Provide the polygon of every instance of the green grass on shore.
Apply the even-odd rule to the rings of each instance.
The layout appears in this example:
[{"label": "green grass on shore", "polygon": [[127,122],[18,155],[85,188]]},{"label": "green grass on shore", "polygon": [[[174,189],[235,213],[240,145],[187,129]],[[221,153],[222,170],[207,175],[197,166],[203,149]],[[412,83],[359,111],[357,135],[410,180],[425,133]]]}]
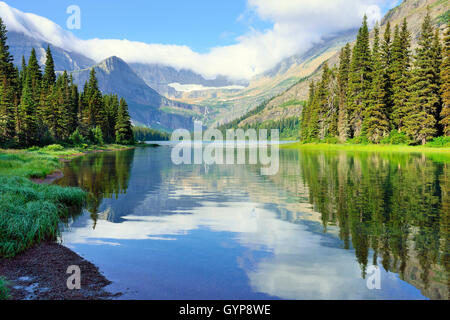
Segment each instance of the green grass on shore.
[{"label": "green grass on shore", "polygon": [[4,278],[0,277],[0,300],[6,300],[10,298],[8,293],[7,284],[6,280]]},{"label": "green grass on shore", "polygon": [[366,152],[388,152],[429,153],[435,153],[450,154],[450,148],[447,147],[443,148],[437,148],[426,146],[419,146],[397,145],[376,145],[340,144],[331,144],[321,143],[313,144],[315,143],[307,144],[296,142],[298,143],[285,144],[280,147],[286,149],[313,150],[319,150],[332,151],[341,150],[345,151]]},{"label": "green grass on shore", "polygon": [[69,208],[76,206],[81,206],[87,194],[79,188],[65,188],[53,185],[35,184],[29,178],[43,178],[61,167],[57,156],[37,152],[17,151],[0,151],[0,258],[10,258],[43,241],[56,240],[59,222],[69,214]]}]

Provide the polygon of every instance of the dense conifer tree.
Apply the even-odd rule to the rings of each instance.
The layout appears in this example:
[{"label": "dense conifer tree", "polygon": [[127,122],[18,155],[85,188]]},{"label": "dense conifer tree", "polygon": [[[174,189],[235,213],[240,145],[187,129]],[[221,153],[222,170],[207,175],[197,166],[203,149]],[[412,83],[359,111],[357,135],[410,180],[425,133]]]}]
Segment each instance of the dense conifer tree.
[{"label": "dense conifer tree", "polygon": [[341,50],[340,57],[340,61],[338,77],[339,106],[338,123],[338,132],[340,140],[343,141],[347,140],[349,136],[350,126],[349,128],[348,110],[347,106],[348,104],[347,97],[349,77],[351,57],[351,49],[349,43]]},{"label": "dense conifer tree", "polygon": [[442,101],[443,105],[441,113],[441,123],[443,131],[446,136],[450,136],[450,24],[448,24],[446,32],[444,42],[443,60],[441,70],[441,81],[442,79],[441,91]]},{"label": "dense conifer tree", "polygon": [[116,137],[116,143],[129,145],[134,144],[134,137],[130,117],[128,111],[128,106],[125,100],[122,98],[120,101],[117,116],[117,123],[115,127]]},{"label": "dense conifer tree", "polygon": [[389,133],[388,108],[386,103],[387,99],[386,84],[387,78],[385,75],[380,51],[379,38],[379,30],[376,26],[375,31],[374,42],[372,56],[372,73],[372,84],[368,99],[369,100],[364,119],[364,130],[368,139],[374,143],[378,143]]},{"label": "dense conifer tree", "polygon": [[393,44],[392,54],[393,58],[392,77],[392,83],[393,87],[392,94],[392,113],[391,117],[393,128],[401,132],[403,127],[403,123],[407,113],[407,103],[409,94],[408,87],[410,77],[411,65],[410,41],[411,36],[408,30],[407,22],[405,18],[400,33],[396,35]]},{"label": "dense conifer tree", "polygon": [[32,78],[30,74],[27,75],[23,90],[21,100],[19,107],[20,127],[18,134],[19,144],[23,146],[31,146],[37,144],[38,140],[37,133],[38,128],[36,118],[36,102],[33,97],[32,86]]},{"label": "dense conifer tree", "polygon": [[348,100],[349,116],[351,127],[351,136],[360,136],[362,132],[362,128],[364,112],[367,106],[368,98],[368,94],[371,84],[371,80],[372,70],[369,37],[369,31],[367,22],[367,18],[365,15],[362,27],[359,31],[352,56],[351,69],[349,77],[348,94]]},{"label": "dense conifer tree", "polygon": [[436,83],[435,58],[435,53],[433,52],[434,30],[429,13],[428,13],[422,26],[419,42],[419,46],[416,52],[415,61],[415,67],[412,72],[411,80],[409,86],[410,97],[407,103],[407,115],[404,121],[404,127],[402,130],[414,139],[418,143],[424,144],[437,134],[436,123],[437,125],[436,115],[440,98],[438,94],[438,83]]}]

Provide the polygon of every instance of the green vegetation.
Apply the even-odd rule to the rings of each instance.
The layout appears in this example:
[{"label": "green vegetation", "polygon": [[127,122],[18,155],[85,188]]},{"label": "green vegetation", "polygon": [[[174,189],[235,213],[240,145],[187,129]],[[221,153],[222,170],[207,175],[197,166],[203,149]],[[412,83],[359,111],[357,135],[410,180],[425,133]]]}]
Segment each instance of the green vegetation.
[{"label": "green vegetation", "polygon": [[61,219],[68,217],[69,208],[81,206],[87,194],[79,188],[65,188],[53,185],[35,184],[28,178],[43,178],[56,170],[59,166],[59,160],[55,157],[32,152],[13,152],[0,152],[0,257],[10,258],[43,241],[55,240],[58,234],[58,225]]},{"label": "green vegetation", "polygon": [[323,70],[322,78],[318,83],[312,82],[310,88],[309,101],[302,114],[301,141],[312,142],[338,139],[342,142],[365,144],[370,143],[377,144],[381,143],[425,145],[436,137],[450,135],[450,119],[449,76],[450,50],[449,27],[447,31],[443,46],[438,29],[433,27],[430,15],[428,13],[422,26],[418,47],[413,56],[410,48],[411,36],[405,19],[401,26],[395,26],[393,34],[389,22],[382,38],[380,40],[379,27],[375,26],[372,47],[370,43],[370,36],[366,17],[364,20],[353,49],[348,45],[341,51],[339,67],[330,69],[325,63]]},{"label": "green vegetation", "polygon": [[0,278],[0,300],[5,300],[9,299],[9,296],[7,287],[7,283],[5,279],[1,277]]},{"label": "green vegetation", "polygon": [[282,145],[281,148],[286,149],[316,150],[340,150],[352,152],[354,151],[361,152],[398,152],[421,153],[440,154],[445,155],[447,162],[450,162],[450,145],[446,144],[444,148],[436,145],[439,143],[433,141],[424,146],[397,145],[369,144],[371,143],[363,144],[352,144],[348,143],[344,144],[332,144],[332,141],[326,141],[314,143],[305,143],[301,142]]},{"label": "green vegetation", "polygon": [[154,130],[147,127],[139,126],[134,126],[133,128],[133,132],[135,141],[166,141],[170,140],[171,135],[167,133]]},{"label": "green vegetation", "polygon": [[240,129],[246,130],[251,129],[255,129],[257,130],[264,129],[268,130],[268,138],[271,138],[271,129],[280,129],[280,139],[285,140],[297,140],[299,137],[300,127],[300,123],[298,117],[292,117],[276,121],[266,121],[261,123],[251,124],[247,124],[240,127]]},{"label": "green vegetation", "polygon": [[34,48],[27,64],[23,56],[20,70],[13,65],[13,58],[9,52],[6,27],[0,17],[0,147],[7,148],[25,148],[33,146],[42,146],[55,143],[76,145],[109,143],[130,144],[134,143],[128,107],[124,99],[120,99],[115,95],[102,95],[99,89],[94,69],[92,69],[89,80],[85,84],[81,94],[71,78],[66,71],[56,77],[54,62],[50,48],[47,48],[45,70],[41,72]]}]

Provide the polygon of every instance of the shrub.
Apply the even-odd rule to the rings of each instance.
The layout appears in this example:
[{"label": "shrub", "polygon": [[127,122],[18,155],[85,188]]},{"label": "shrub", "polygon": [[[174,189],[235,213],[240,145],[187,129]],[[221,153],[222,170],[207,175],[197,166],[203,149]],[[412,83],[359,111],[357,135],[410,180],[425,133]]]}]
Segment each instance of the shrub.
[{"label": "shrub", "polygon": [[327,137],[324,142],[328,144],[339,144],[340,142],[338,138],[336,137]]},{"label": "shrub", "polygon": [[63,151],[65,148],[62,146],[58,144],[54,144],[52,145],[47,146],[43,149],[45,149],[45,151]]},{"label": "shrub", "polygon": [[90,130],[90,134],[89,138],[92,144],[99,145],[104,145],[103,134],[101,128],[98,126]]},{"label": "shrub", "polygon": [[411,139],[405,134],[403,133],[398,132],[397,130],[394,130],[390,132],[389,136],[388,136],[383,139],[382,139],[380,143],[383,144],[400,145],[405,144],[407,145],[412,143]]},{"label": "shrub", "polygon": [[349,140],[348,143],[352,144],[356,144],[365,145],[371,144],[371,143],[365,135],[361,135],[359,136]]},{"label": "shrub", "polygon": [[76,129],[69,138],[69,141],[75,146],[80,146],[84,144],[85,142],[85,140],[83,136],[78,129]]},{"label": "shrub", "polygon": [[443,136],[435,138],[432,141],[428,142],[426,146],[436,148],[441,148],[450,147],[450,137],[448,136]]}]

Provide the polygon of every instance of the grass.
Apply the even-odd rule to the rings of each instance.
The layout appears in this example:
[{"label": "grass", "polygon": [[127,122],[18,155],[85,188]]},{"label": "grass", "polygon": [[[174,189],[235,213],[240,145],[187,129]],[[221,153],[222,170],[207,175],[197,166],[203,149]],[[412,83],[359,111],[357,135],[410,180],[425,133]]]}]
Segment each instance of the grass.
[{"label": "grass", "polygon": [[8,293],[7,285],[7,281],[4,278],[0,277],[0,300],[8,300],[10,297]]},{"label": "grass", "polygon": [[51,185],[42,185],[33,183],[29,178],[43,178],[61,167],[57,156],[51,155],[51,152],[45,153],[41,150],[37,151],[0,151],[0,257],[11,258],[37,244],[44,241],[55,240],[58,234],[58,223],[69,215],[69,208],[82,205],[87,194],[79,188],[67,188]]},{"label": "grass", "polygon": [[95,145],[65,148],[59,145],[53,145],[41,148],[38,147],[34,147],[27,150],[29,152],[36,155],[56,157],[60,158],[62,157],[66,158],[76,156],[94,152],[109,151],[126,150],[135,146],[127,146],[115,144],[107,144],[102,146]]},{"label": "grass", "polygon": [[328,144],[322,143],[312,144],[304,144],[299,142],[290,144],[282,145],[281,148],[286,149],[292,149],[315,150],[341,150],[350,151],[373,152],[403,152],[432,153],[436,153],[447,154],[450,156],[450,147],[439,148],[424,146],[393,145],[375,145],[371,144],[367,145],[351,144]]}]

